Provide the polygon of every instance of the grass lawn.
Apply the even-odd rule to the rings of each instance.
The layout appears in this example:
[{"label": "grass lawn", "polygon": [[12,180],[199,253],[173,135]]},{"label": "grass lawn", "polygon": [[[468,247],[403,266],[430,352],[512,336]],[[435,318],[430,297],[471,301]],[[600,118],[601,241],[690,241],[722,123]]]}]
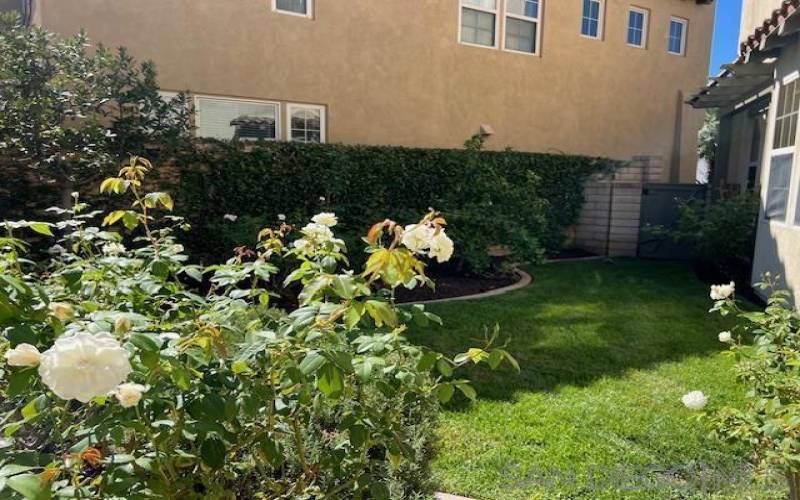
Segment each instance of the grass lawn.
[{"label": "grass lawn", "polygon": [[565,498],[609,499],[726,498],[784,498],[782,482],[770,485],[752,481],[745,449],[709,439],[706,427],[681,405],[680,396],[691,390],[702,390],[711,397],[710,408],[738,401],[744,390],[733,379],[732,360],[722,355],[717,333],[727,327],[724,321],[707,313],[711,305],[706,285],[698,281],[687,264],[618,260],[551,264],[530,269],[536,283],[526,289],[492,299],[431,305],[428,309],[444,317],[445,326],[424,332],[412,332],[412,339],[449,353],[459,352],[482,336],[482,326],[499,323],[505,335],[511,336],[510,349],[522,366],[522,374],[473,369],[469,372],[480,398],[474,405],[455,405],[442,415],[439,444],[433,470],[442,491],[480,499]]}]

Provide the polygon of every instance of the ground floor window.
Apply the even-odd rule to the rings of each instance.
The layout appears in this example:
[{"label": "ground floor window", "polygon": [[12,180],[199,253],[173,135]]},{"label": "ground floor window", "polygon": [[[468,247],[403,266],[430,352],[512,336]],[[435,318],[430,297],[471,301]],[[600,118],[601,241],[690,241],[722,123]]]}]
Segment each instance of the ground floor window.
[{"label": "ground floor window", "polygon": [[279,122],[280,110],[280,104],[272,102],[199,96],[195,98],[195,123],[197,136],[225,140],[237,138],[247,140],[276,140],[280,138]]},{"label": "ground floor window", "polygon": [[791,178],[794,157],[793,153],[774,155],[771,160],[769,178],[767,189],[764,214],[766,219],[776,221],[785,222],[786,220]]},{"label": "ground floor window", "polygon": [[322,106],[294,104],[287,105],[287,113],[289,122],[288,129],[290,134],[289,139],[294,142],[317,143],[324,143],[326,139],[325,136],[325,108]]},{"label": "ground floor window", "polygon": [[312,13],[312,0],[273,0],[273,10],[307,17],[311,17]]}]

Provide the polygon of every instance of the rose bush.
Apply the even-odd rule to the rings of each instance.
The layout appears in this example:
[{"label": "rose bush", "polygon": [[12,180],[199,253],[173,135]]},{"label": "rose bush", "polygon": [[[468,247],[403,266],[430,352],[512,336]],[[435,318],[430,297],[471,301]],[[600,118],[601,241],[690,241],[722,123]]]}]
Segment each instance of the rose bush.
[{"label": "rose bush", "polygon": [[[718,339],[729,346],[727,353],[736,359],[736,376],[748,389],[746,402],[743,408],[722,408],[707,414],[712,425],[714,435],[728,440],[742,442],[751,448],[759,473],[777,472],[787,477],[791,500],[800,499],[800,315],[790,303],[788,293],[784,291],[773,291],[764,312],[760,312],[741,307],[735,297],[735,283],[712,286],[710,295],[715,304],[710,311],[724,316],[737,315],[743,323],[729,331],[719,332]],[[709,399],[698,390],[683,397],[683,402],[689,409],[702,410]],[[775,281],[768,275],[760,286],[765,290],[775,290]]]},{"label": "rose bush", "polygon": [[[431,285],[422,258],[448,259],[453,253],[444,218],[432,211],[410,229],[387,219],[372,226],[364,241],[369,256],[363,273],[348,271],[344,243],[335,237],[336,215],[324,212],[298,231],[286,224],[261,231],[256,249],[240,248],[227,263],[204,268],[189,264],[173,232],[187,229],[181,219],[171,216],[172,198],[164,192],[143,192],[142,182],[150,165],[133,157],[117,176],[104,181],[100,191],[132,197],[132,206],[106,214],[100,228],[90,224],[98,216],[75,196],[72,210],[55,209],[64,219],[60,223],[6,222],[6,236],[0,238],[0,381],[0,496],[15,498],[370,498],[409,497],[429,492],[426,464],[437,409],[457,392],[472,400],[476,394],[467,381],[453,377],[459,365],[486,362],[492,367],[516,362],[497,342],[496,327],[483,344],[453,358],[410,344],[403,335],[408,323],[440,322],[421,306],[396,308],[393,298],[395,288]],[[38,263],[24,257],[30,245],[18,237],[27,230],[43,238],[60,237],[49,250],[50,262]],[[286,287],[297,287],[296,304],[284,303]],[[278,270],[291,270],[277,283]],[[126,235],[110,228],[122,224]]]}]

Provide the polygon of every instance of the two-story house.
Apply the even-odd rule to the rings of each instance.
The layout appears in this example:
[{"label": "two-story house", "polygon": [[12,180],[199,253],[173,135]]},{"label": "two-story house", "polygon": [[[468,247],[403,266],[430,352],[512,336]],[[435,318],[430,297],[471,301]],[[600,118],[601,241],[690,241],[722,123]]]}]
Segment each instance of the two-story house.
[{"label": "two-story house", "polygon": [[36,0],[17,0],[23,4],[31,22],[65,35],[85,28],[92,39],[109,46],[127,46],[135,57],[156,61],[162,87],[168,91],[189,91],[194,95],[197,135],[224,139],[248,135],[247,125],[255,118],[260,126],[250,128],[261,139],[457,148],[477,132],[486,135],[486,148],[599,155],[625,160],[637,156],[652,156],[664,162],[663,181],[695,181],[697,133],[704,115],[684,103],[690,94],[705,83],[714,15],[711,0]]}]

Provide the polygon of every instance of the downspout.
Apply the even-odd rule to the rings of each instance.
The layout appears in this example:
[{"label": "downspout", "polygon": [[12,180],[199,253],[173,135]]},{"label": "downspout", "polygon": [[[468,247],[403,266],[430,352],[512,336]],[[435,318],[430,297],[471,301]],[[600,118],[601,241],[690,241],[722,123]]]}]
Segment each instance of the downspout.
[{"label": "downspout", "polygon": [[680,183],[681,152],[682,148],[683,118],[684,94],[682,90],[678,90],[678,94],[673,143],[671,158],[669,181],[671,183]]}]

